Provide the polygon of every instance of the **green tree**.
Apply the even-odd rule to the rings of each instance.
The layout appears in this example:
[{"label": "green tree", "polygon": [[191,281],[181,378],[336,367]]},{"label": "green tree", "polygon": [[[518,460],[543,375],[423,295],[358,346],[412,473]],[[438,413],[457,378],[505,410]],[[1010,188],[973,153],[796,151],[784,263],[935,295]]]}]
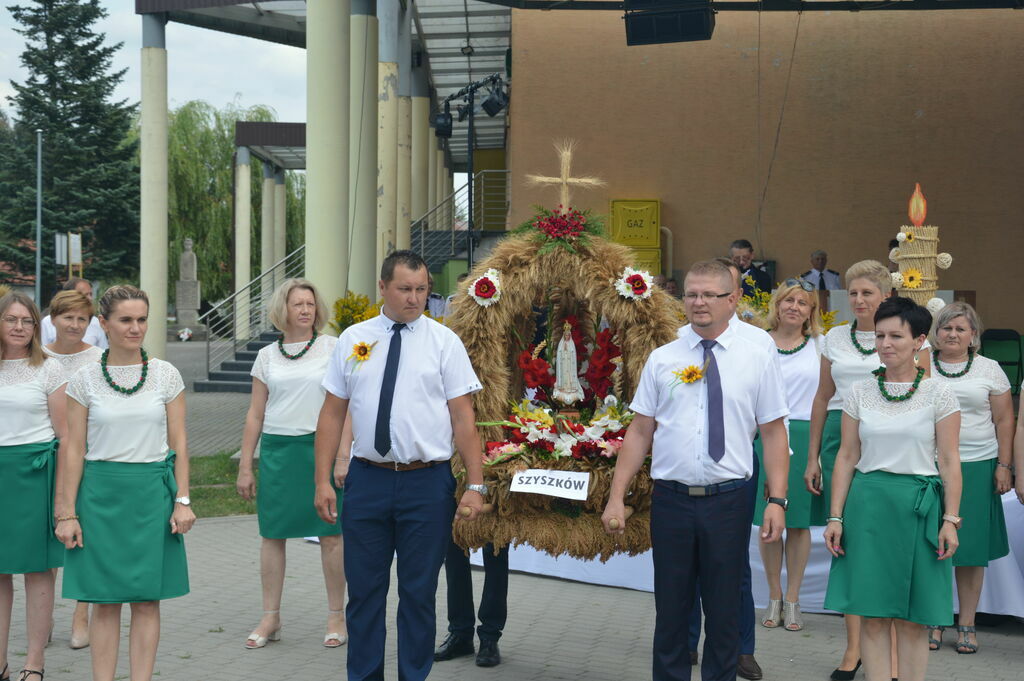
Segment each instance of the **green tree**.
[{"label": "green tree", "polygon": [[[276,117],[273,110],[265,106],[242,107],[235,103],[218,110],[206,102],[192,100],[169,113],[169,271],[173,281],[185,237],[195,240],[199,280],[205,301],[218,301],[233,292],[233,249],[234,130],[236,121],[273,121]],[[286,178],[287,252],[302,244],[304,230],[305,174],[288,172]],[[260,271],[260,222],[262,178],[262,164],[253,157],[251,168],[251,270],[255,276]]]},{"label": "green tree", "polygon": [[27,44],[20,61],[29,73],[24,83],[11,83],[15,93],[10,99],[16,119],[0,159],[0,261],[10,262],[20,273],[34,272],[34,251],[36,200],[36,129],[43,130],[43,296],[51,291],[59,274],[54,264],[54,231],[81,231],[87,275],[105,278],[137,276],[139,186],[136,143],[130,134],[136,105],[111,99],[126,71],[111,71],[112,57],[123,44],[108,45],[105,34],[92,30],[97,21],[108,15],[97,0],[35,0],[8,8]]}]

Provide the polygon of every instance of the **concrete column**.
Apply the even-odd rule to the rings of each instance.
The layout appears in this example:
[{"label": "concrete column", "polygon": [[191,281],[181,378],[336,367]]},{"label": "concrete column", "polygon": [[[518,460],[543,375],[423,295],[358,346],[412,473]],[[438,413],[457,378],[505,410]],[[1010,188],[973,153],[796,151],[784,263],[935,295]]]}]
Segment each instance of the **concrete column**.
[{"label": "concrete column", "polygon": [[162,14],[142,14],[140,145],[140,286],[149,294],[150,304],[146,348],[151,357],[166,358],[166,329],[168,286],[168,129],[167,58],[165,43],[166,16]]},{"label": "concrete column", "polygon": [[[236,293],[242,290],[251,280],[251,164],[249,148],[240,147],[236,150],[235,165],[234,227],[234,289]],[[251,290],[236,298],[235,308],[236,320],[236,334],[239,339],[247,338],[249,334],[249,316],[251,311],[250,300]]]},{"label": "concrete column", "polygon": [[[261,256],[261,275],[269,271],[275,263],[274,254],[274,228],[275,168],[270,163],[263,162],[263,180],[261,188],[261,230],[260,234]],[[271,279],[264,279],[261,288],[273,287]],[[265,296],[268,291],[261,291]]]},{"label": "concrete column", "polygon": [[399,34],[398,135],[397,147],[398,151],[396,194],[396,249],[406,249],[410,248],[411,197],[411,128],[411,82],[412,78],[411,65],[411,29],[412,9],[410,4],[399,14]]},{"label": "concrete column", "polygon": [[346,293],[349,262],[349,140],[350,94],[350,0],[308,0],[306,32],[307,84],[307,129],[306,276],[318,287],[329,308]]},{"label": "concrete column", "polygon": [[432,205],[428,207],[428,184],[429,178],[428,161],[433,133],[429,125],[429,89],[426,70],[423,66],[414,67],[412,73],[412,138],[410,215],[412,222],[420,219]]},{"label": "concrete column", "polygon": [[430,211],[434,209],[438,202],[437,181],[437,166],[436,161],[437,147],[437,143],[433,128],[428,128],[428,134],[430,138],[426,152],[426,157],[424,162],[427,170],[426,190],[427,196],[427,202],[426,210]]},{"label": "concrete column", "polygon": [[[287,244],[286,240],[287,232],[287,195],[285,173],[284,169],[276,169],[274,176],[274,224],[273,247],[273,259],[275,263],[281,261],[287,254],[286,250]],[[283,281],[284,273],[282,272],[275,276],[275,287]]]},{"label": "concrete column", "polygon": [[398,101],[398,81],[399,77],[398,56],[398,29],[400,8],[398,0],[379,0],[378,7],[379,30],[378,35],[379,60],[378,67],[378,128],[376,269],[379,270],[384,258],[394,250],[397,215]]},{"label": "concrete column", "polygon": [[350,190],[351,194],[350,221],[350,266],[348,280],[348,289],[374,298],[378,273],[375,265],[377,258],[377,238],[378,80],[378,25],[375,0],[353,0],[351,8],[351,51]]}]

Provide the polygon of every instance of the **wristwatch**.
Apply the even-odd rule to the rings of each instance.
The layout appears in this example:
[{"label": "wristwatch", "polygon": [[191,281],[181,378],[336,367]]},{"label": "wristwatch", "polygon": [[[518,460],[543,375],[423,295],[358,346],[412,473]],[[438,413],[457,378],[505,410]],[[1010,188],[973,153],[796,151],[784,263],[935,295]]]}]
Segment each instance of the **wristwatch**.
[{"label": "wristwatch", "polygon": [[181,496],[183,497],[178,497],[174,499],[174,503],[180,504],[184,506],[190,506],[191,502],[189,496]]},{"label": "wristwatch", "polygon": [[769,497],[767,499],[767,503],[773,503],[781,506],[785,512],[788,508],[788,503],[789,503],[787,498]]},{"label": "wristwatch", "polygon": [[962,517],[957,516],[950,514],[944,514],[941,519],[946,522],[950,522],[957,530],[961,529],[963,521]]},{"label": "wristwatch", "polygon": [[480,494],[485,498],[488,494],[488,488],[486,484],[467,484],[466,487],[467,490],[476,492]]}]

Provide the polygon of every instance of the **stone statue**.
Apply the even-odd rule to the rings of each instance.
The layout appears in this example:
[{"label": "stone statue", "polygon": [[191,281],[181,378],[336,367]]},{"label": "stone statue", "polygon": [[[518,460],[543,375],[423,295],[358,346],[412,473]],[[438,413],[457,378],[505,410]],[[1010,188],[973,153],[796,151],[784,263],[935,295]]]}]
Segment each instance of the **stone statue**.
[{"label": "stone statue", "polygon": [[184,249],[180,256],[179,265],[179,277],[176,288],[176,306],[177,326],[182,327],[195,327],[198,323],[198,312],[200,305],[200,285],[197,279],[197,258],[193,248],[193,240],[189,238],[184,238]]}]

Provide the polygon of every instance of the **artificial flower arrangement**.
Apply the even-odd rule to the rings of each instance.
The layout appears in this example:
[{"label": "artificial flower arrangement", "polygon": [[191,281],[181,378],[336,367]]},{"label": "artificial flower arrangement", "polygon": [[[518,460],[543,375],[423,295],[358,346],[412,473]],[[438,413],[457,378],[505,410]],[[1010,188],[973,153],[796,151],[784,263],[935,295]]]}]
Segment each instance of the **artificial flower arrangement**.
[{"label": "artificial flower arrangement", "polygon": [[510,232],[515,235],[526,235],[543,244],[537,254],[542,255],[558,247],[577,254],[576,246],[588,244],[591,236],[603,236],[603,221],[600,217],[592,215],[589,210],[580,210],[571,206],[566,207],[559,204],[554,210],[535,205],[537,213],[531,218]]}]

